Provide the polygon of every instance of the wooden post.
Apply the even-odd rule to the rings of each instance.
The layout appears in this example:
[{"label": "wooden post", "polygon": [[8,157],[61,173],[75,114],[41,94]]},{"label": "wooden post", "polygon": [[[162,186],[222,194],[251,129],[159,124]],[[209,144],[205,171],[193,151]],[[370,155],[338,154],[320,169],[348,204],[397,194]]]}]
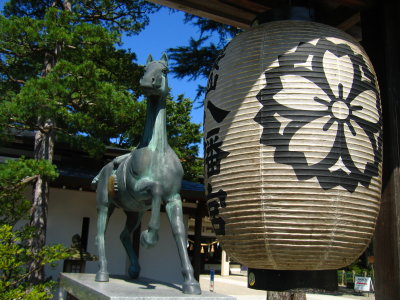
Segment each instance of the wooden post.
[{"label": "wooden post", "polygon": [[345,281],[345,272],[346,271],[342,270],[341,283],[342,286],[346,284],[344,283]]},{"label": "wooden post", "polygon": [[400,134],[399,129],[400,107],[400,36],[398,32],[400,25],[399,13],[400,9],[399,1],[385,1],[373,0],[372,7],[361,13],[363,44],[374,65],[377,74],[381,92],[383,119],[384,142],[383,149],[383,183],[381,209],[376,228],[374,245],[375,261],[375,280],[376,300],[383,300],[400,299],[400,270],[399,266],[400,258],[400,165]]},{"label": "wooden post", "polygon": [[230,274],[230,264],[229,259],[225,250],[222,250],[221,259],[221,276],[229,276]]},{"label": "wooden post", "polygon": [[196,280],[199,280],[199,278],[201,270],[201,245],[202,223],[202,218],[203,214],[204,206],[200,201],[197,205],[195,219],[195,230],[194,235],[195,233],[194,242],[193,262],[194,274]]}]

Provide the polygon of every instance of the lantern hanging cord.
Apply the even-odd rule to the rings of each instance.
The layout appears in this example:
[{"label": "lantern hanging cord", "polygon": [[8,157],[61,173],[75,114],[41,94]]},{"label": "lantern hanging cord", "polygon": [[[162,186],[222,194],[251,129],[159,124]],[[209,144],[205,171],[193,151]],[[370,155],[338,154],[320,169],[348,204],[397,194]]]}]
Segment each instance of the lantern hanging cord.
[{"label": "lantern hanging cord", "polygon": [[[203,247],[207,246],[209,246],[220,243],[217,241],[213,241],[215,242],[207,243],[202,243],[199,245]],[[189,239],[188,238],[189,243],[195,244],[195,242],[193,240]]]}]

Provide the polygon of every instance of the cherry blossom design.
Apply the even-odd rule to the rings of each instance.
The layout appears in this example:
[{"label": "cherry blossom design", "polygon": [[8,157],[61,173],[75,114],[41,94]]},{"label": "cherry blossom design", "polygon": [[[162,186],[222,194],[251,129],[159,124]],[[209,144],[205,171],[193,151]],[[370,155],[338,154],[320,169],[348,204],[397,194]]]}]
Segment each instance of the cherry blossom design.
[{"label": "cherry blossom design", "polygon": [[257,98],[263,106],[254,120],[264,127],[260,141],[262,144],[275,147],[274,160],[278,163],[291,165],[299,181],[316,177],[321,187],[325,190],[340,186],[353,193],[359,183],[367,188],[371,182],[371,178],[378,175],[381,160],[382,134],[382,126],[379,93],[376,87],[375,78],[361,55],[356,53],[343,41],[322,38],[305,43],[300,43],[296,48],[278,57],[277,61],[265,72],[266,86],[258,93]]}]

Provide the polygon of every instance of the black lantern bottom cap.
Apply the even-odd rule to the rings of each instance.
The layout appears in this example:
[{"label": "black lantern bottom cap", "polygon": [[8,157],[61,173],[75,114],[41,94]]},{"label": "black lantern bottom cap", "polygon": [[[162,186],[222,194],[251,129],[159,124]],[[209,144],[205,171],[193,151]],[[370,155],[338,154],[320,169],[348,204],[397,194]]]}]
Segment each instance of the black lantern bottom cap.
[{"label": "black lantern bottom cap", "polygon": [[252,289],[271,291],[282,291],[305,290],[317,290],[336,291],[338,288],[338,283],[337,270],[300,271],[284,270],[278,270],[258,269],[248,268],[248,287]]}]

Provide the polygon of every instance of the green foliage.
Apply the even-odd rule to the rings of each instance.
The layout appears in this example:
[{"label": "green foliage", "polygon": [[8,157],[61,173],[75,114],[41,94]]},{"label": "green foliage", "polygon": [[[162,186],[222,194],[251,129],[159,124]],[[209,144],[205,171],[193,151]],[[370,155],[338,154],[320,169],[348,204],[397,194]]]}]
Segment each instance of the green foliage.
[{"label": "green foliage", "polygon": [[197,157],[198,151],[198,144],[201,140],[202,134],[200,131],[200,124],[190,123],[190,113],[193,108],[193,102],[181,95],[179,95],[176,101],[169,99],[167,102],[167,128],[169,144],[174,150],[180,159],[184,170],[184,178],[193,181],[198,181],[200,176],[203,174],[203,161]]},{"label": "green foliage", "polygon": [[172,70],[175,74],[177,78],[189,77],[190,80],[195,80],[202,77],[207,77],[210,71],[217,54],[222,50],[216,45],[212,43],[207,46],[204,46],[205,42],[207,41],[208,37],[203,37],[198,39],[191,38],[188,46],[181,46],[176,48],[172,48],[168,49],[170,58],[175,61],[172,67]]},{"label": "green foliage", "polygon": [[144,0],[106,0],[102,1],[74,0],[67,1],[63,0],[11,0],[5,5],[4,12],[6,16],[28,17],[36,19],[43,19],[49,7],[54,7],[58,9],[63,9],[65,4],[71,4],[71,9],[73,13],[79,16],[79,21],[82,22],[100,25],[109,30],[119,32],[123,32],[129,35],[138,34],[149,22],[149,14],[156,12],[160,7]]},{"label": "green foliage", "polygon": [[29,274],[27,270],[27,264],[33,260],[40,261],[40,265],[52,264],[61,259],[65,259],[69,256],[65,249],[62,245],[45,246],[39,252],[34,254],[29,249],[28,241],[34,237],[34,231],[28,227],[24,227],[19,230],[13,230],[12,225],[2,224],[0,228],[0,296],[2,300],[22,299],[31,300],[44,299],[48,299],[52,298],[52,288],[56,282],[49,281],[41,284],[31,285],[27,280]]},{"label": "green foliage", "polygon": [[33,180],[39,175],[50,180],[58,176],[55,166],[44,160],[22,159],[16,160],[10,160],[5,163],[0,165],[0,209],[2,213],[0,219],[0,298],[5,300],[18,299],[51,299],[51,289],[55,282],[48,282],[37,285],[31,285],[27,280],[29,273],[27,267],[28,263],[33,260],[39,261],[41,266],[48,264],[53,264],[57,261],[69,257],[64,246],[58,245],[45,246],[38,252],[33,253],[30,249],[29,242],[34,238],[36,233],[34,229],[26,225],[15,226],[18,221],[22,221],[26,219],[31,205],[30,201],[25,198],[23,194],[27,184]]},{"label": "green foliage", "polygon": [[8,224],[14,226],[18,221],[27,217],[27,213],[31,206],[31,202],[25,198],[23,194],[27,183],[32,181],[39,175],[50,180],[56,178],[58,174],[54,165],[44,160],[37,160],[20,158],[19,160],[7,160],[4,164],[0,164],[0,208],[1,212],[0,217],[0,225]]},{"label": "green foliage", "polygon": [[372,268],[372,266],[364,262],[363,261],[361,256],[360,258],[356,260],[351,264],[345,268],[344,269],[344,270],[352,272],[359,275],[365,273],[363,272],[367,273],[371,272]]},{"label": "green foliage", "polygon": [[203,18],[193,15],[186,13],[185,16],[185,23],[192,23],[193,25],[198,27],[200,31],[200,35],[202,36],[206,34],[217,34],[219,41],[219,46],[223,46],[233,37],[238,34],[241,30],[235,27],[216,22],[209,19]]},{"label": "green foliage", "polygon": [[[221,50],[225,47],[229,40],[240,32],[240,30],[234,27],[226,25],[210,20],[187,14],[185,16],[185,22],[190,23],[199,28],[200,32],[200,36],[197,38],[191,38],[188,46],[180,46],[168,49],[169,56],[174,62],[171,67],[172,72],[174,73],[176,78],[182,78],[187,77],[191,80],[195,80],[199,78],[207,78],[211,70],[213,64]],[[199,84],[196,98],[198,98],[205,93],[205,87],[200,85]],[[213,36],[218,38],[218,43],[213,43]]]}]

